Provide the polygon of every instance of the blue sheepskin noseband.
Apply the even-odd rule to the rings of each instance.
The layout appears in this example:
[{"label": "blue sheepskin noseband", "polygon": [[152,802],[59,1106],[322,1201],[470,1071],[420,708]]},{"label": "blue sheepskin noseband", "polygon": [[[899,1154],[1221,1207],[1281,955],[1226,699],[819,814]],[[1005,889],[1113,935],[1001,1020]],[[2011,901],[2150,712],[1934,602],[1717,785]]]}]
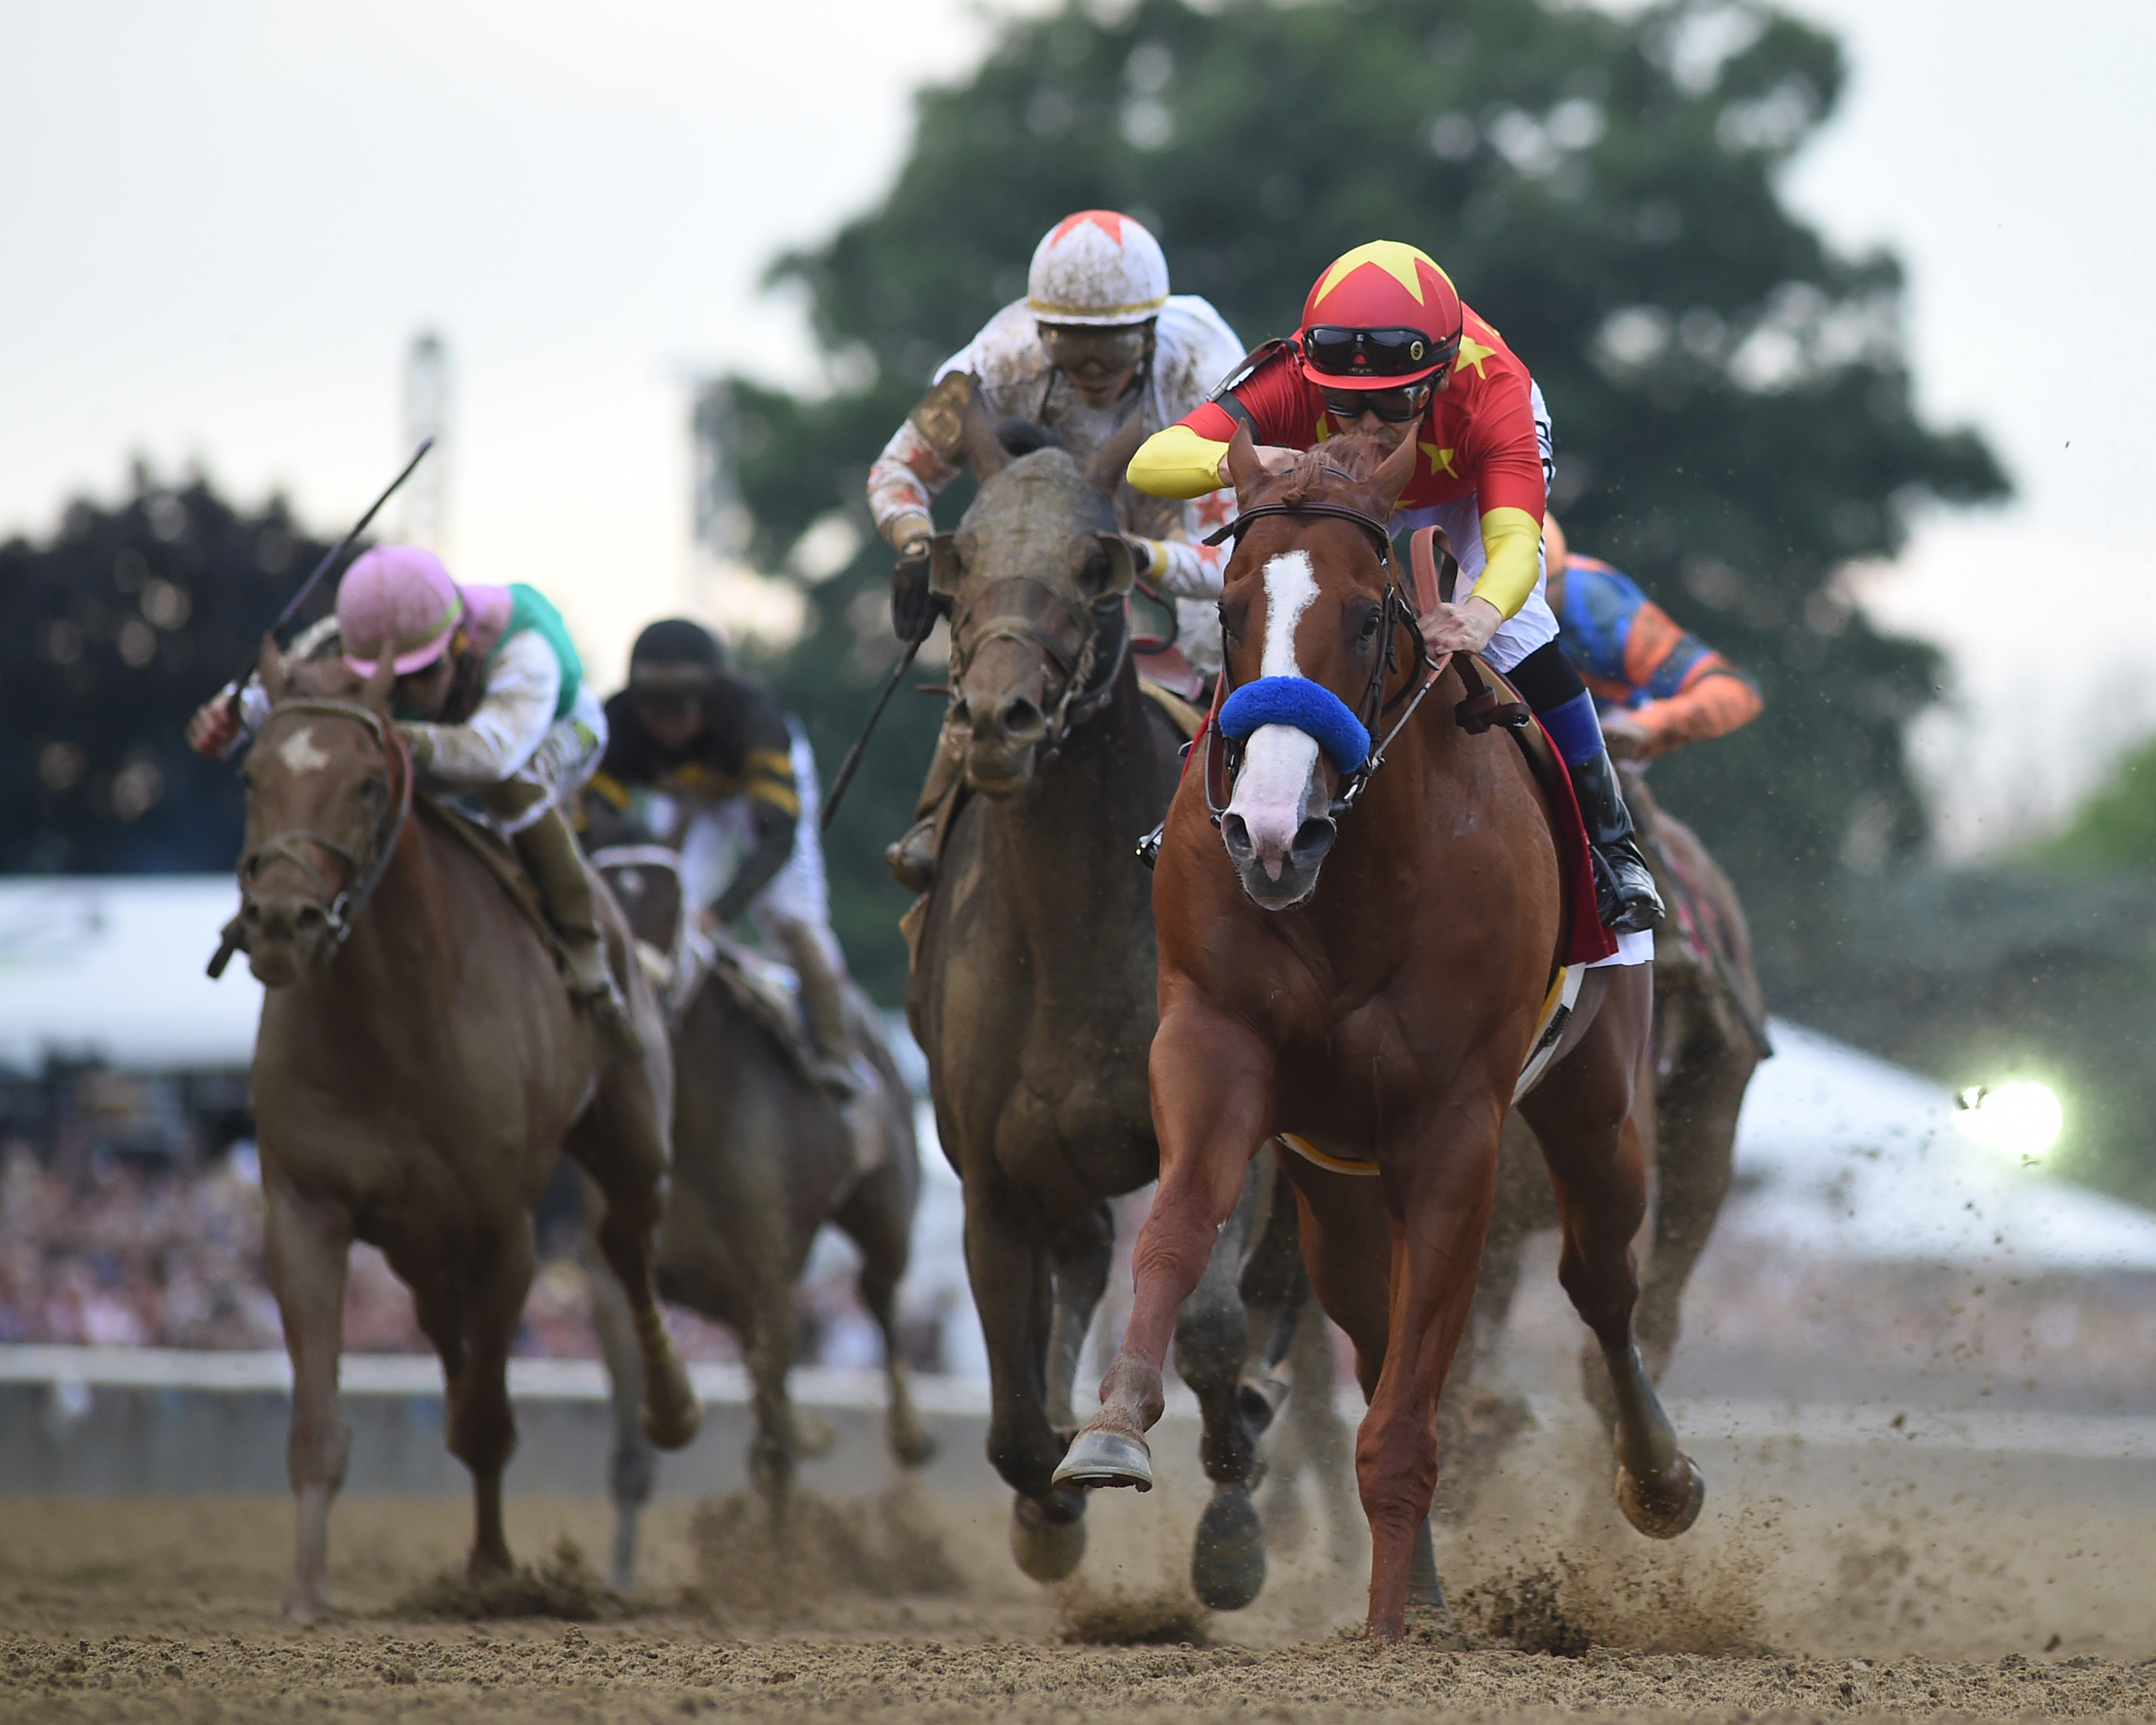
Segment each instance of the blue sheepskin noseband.
[{"label": "blue sheepskin noseband", "polygon": [[1315,739],[1337,771],[1348,773],[1361,765],[1369,752],[1370,740],[1367,729],[1343,701],[1320,684],[1299,676],[1272,676],[1258,679],[1233,691],[1221,707],[1218,722],[1222,733],[1240,742],[1264,725],[1281,724],[1300,730]]}]

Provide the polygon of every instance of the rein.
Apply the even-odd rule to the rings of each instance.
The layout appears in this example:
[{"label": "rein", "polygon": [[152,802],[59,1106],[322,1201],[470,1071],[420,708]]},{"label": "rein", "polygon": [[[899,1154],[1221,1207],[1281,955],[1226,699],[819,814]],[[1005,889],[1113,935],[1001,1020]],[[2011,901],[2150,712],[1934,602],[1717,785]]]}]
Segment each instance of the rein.
[{"label": "rein", "polygon": [[[374,834],[370,854],[364,854],[338,839],[302,828],[281,829],[241,856],[237,869],[244,906],[252,901],[254,880],[265,864],[282,860],[300,868],[313,884],[335,942],[342,945],[386,871],[411,813],[416,777],[408,746],[395,728],[371,709],[349,701],[305,697],[277,703],[263,727],[285,714],[305,714],[347,720],[363,726],[378,749],[393,786],[390,811]],[[345,862],[348,873],[341,888],[334,888],[307,853],[307,846],[323,850]],[[209,973],[216,978],[243,942],[239,918],[227,928]]]},{"label": "rein", "polygon": [[[997,639],[1015,640],[1034,648],[1063,677],[1062,692],[1046,716],[1047,732],[1038,748],[1038,765],[1045,766],[1056,757],[1073,732],[1095,716],[1107,704],[1131,646],[1130,632],[1124,620],[1124,597],[1120,592],[1084,606],[1037,577],[1022,573],[1001,577],[986,583],[979,595],[952,619],[949,685],[951,709],[957,711],[963,678],[981,648]],[[1027,618],[1005,615],[991,619],[976,634],[967,629],[976,603],[996,589],[1015,583],[1030,584],[1053,598],[1083,636],[1075,655],[1047,629]],[[1113,649],[1102,660],[1102,635],[1112,631]]]}]

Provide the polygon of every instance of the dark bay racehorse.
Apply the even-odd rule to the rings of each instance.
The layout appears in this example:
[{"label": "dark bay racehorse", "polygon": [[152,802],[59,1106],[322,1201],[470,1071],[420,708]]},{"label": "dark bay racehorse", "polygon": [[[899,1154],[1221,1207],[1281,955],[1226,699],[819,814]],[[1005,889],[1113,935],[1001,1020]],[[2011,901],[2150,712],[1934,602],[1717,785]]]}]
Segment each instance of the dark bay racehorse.
[{"label": "dark bay racehorse", "polygon": [[[1135,1251],[1136,1298],[1122,1348],[1101,1384],[1101,1409],[1073,1444],[1060,1476],[1072,1483],[1145,1484],[1150,1473],[1143,1434],[1162,1414],[1161,1369],[1178,1306],[1204,1274],[1216,1228],[1235,1210],[1254,1152],[1276,1132],[1294,1133],[1332,1161],[1377,1163],[1375,1179],[1289,1154],[1310,1278],[1324,1310],[1350,1335],[1369,1409],[1357,1439],[1357,1475],[1373,1541],[1368,1633],[1383,1640],[1402,1635],[1412,1549],[1437,1482],[1435,1409],[1469,1312],[1495,1184],[1499,1137],[1566,941],[1558,852],[1541,791],[1511,739],[1454,724],[1465,684],[1448,665],[1418,708],[1414,691],[1426,682],[1414,606],[1386,549],[1384,522],[1421,453],[1411,439],[1380,463],[1374,443],[1337,439],[1270,477],[1240,431],[1228,457],[1243,526],[1222,598],[1228,683],[1246,696],[1217,764],[1227,793],[1218,838],[1208,817],[1217,762],[1195,760],[1172,806],[1156,880],[1160,1019],[1150,1058],[1162,1185]],[[1646,1199],[1633,1093],[1648,1057],[1651,988],[1643,966],[1589,971],[1546,1080],[1521,1106],[1543,1148],[1563,1222],[1562,1282],[1600,1345],[1616,1389],[1619,1498],[1635,1527],[1666,1538],[1696,1518],[1704,1487],[1659,1406],[1630,1331],[1637,1287],[1630,1248]]]},{"label": "dark bay racehorse", "polygon": [[[1044,1582],[1072,1574],[1084,1551],[1084,1492],[1054,1482],[1067,1442],[1070,1380],[1112,1260],[1113,1228],[1105,1200],[1152,1180],[1158,1165],[1144,1063],[1156,1017],[1151,877],[1132,856],[1133,842],[1158,821],[1174,788],[1183,737],[1142,693],[1127,650],[1124,603],[1133,568],[1104,490],[1129,456],[1128,442],[1096,458],[1090,476],[1063,449],[1044,446],[1014,459],[977,406],[967,419],[968,444],[982,488],[957,532],[937,536],[932,578],[953,601],[951,682],[969,792],[951,821],[918,937],[908,996],[909,1020],[927,1057],[941,1142],[965,1185],[967,1262],[989,1355],[993,1402],[988,1454],[1014,1491],[1012,1550],[1024,1573]],[[1194,1275],[1169,1309],[1181,1371],[1204,1413],[1204,1464],[1216,1491],[1199,1527],[1192,1572],[1200,1595],[1220,1609],[1246,1604],[1263,1584],[1264,1535],[1248,1490],[1258,1430],[1270,1409],[1241,1389],[1251,1329],[1238,1285],[1245,1245],[1258,1230],[1264,1197],[1254,1180],[1219,1240],[1209,1231]]]},{"label": "dark bay racehorse", "polygon": [[[740,1338],[754,1399],[751,1478],[774,1513],[783,1514],[798,1456],[814,1451],[799,1429],[787,1388],[798,1328],[793,1295],[820,1225],[832,1222],[861,1250],[860,1293],[886,1341],[888,1444],[901,1466],[924,1466],[936,1448],[913,1407],[896,1331],[896,1291],[907,1269],[920,1175],[911,1096],[891,1056],[879,1016],[850,983],[846,1004],[855,1040],[877,1075],[875,1089],[842,1106],[779,1042],[779,1032],[749,1008],[724,978],[706,971],[675,1017],[674,1175],[660,1240],[656,1276],[662,1296],[726,1325]],[[654,1458],[636,1414],[639,1360],[627,1307],[611,1276],[594,1276],[594,1315],[613,1384],[615,1443],[611,1476],[617,1514],[613,1574],[619,1588],[634,1579],[638,1516],[654,1483]],[[598,849],[593,855],[640,939],[663,953],[679,948],[685,907],[678,860],[670,851],[649,845]],[[873,1141],[857,1150],[856,1133]]]},{"label": "dark bay racehorse", "polygon": [[476,1520],[470,1568],[480,1574],[510,1567],[501,1517],[501,1474],[516,1442],[505,1370],[535,1267],[531,1214],[565,1150],[604,1196],[598,1235],[625,1293],[642,1366],[642,1420],[654,1443],[675,1449],[694,1435],[701,1414],[654,1300],[652,1260],[667,1169],[672,1076],[662,1020],[609,896],[597,893],[610,955],[645,1051],[641,1060],[607,1065],[588,1017],[575,1010],[544,943],[482,860],[424,803],[414,809],[412,758],[388,716],[392,656],[364,687],[337,662],[288,665],[266,643],[260,672],[273,706],[246,760],[247,823],[239,933],[254,973],[267,987],[251,1075],[265,1200],[267,1259],[295,1374],[290,1467],[299,1507],[295,1557],[285,1611],[305,1620],[325,1612],[328,1507],[343,1477],[351,1435],[336,1395],[348,1250],[355,1238],[378,1245],[408,1286],[445,1373],[448,1446],[472,1471]]}]

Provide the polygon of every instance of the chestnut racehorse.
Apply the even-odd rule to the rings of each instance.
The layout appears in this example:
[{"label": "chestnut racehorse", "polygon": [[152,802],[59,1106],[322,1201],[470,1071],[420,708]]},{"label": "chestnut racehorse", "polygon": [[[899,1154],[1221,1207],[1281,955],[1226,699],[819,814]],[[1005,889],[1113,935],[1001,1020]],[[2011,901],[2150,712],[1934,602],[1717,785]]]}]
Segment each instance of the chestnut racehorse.
[{"label": "chestnut racehorse", "polygon": [[[1356,1444],[1357,1476],[1373,1543],[1368,1633],[1389,1640],[1403,1635],[1412,1549],[1437,1481],[1436,1406],[1469,1311],[1496,1177],[1499,1136],[1565,947],[1564,890],[1548,804],[1512,740],[1454,723],[1465,685],[1455,666],[1430,666],[1383,525],[1421,454],[1411,439],[1380,462],[1373,441],[1334,440],[1272,476],[1240,430],[1229,454],[1240,528],[1221,604],[1230,701],[1210,739],[1229,796],[1211,832],[1215,761],[1196,752],[1171,808],[1155,880],[1160,1017],[1149,1060],[1161,1187],[1134,1252],[1135,1302],[1122,1348],[1101,1383],[1101,1409],[1074,1443],[1059,1478],[1096,1486],[1150,1482],[1144,1433],[1163,1413],[1161,1368],[1178,1305],[1203,1275],[1216,1230],[1239,1201],[1250,1158],[1276,1132],[1296,1135],[1327,1163],[1376,1163],[1375,1179],[1289,1153],[1310,1277],[1324,1309],[1350,1336],[1368,1408]],[[1589,969],[1544,1081],[1519,1105],[1543,1145],[1563,1223],[1562,1282],[1599,1343],[1616,1388],[1618,1497],[1635,1527],[1668,1538],[1697,1517],[1704,1487],[1659,1405],[1631,1332],[1637,1283],[1630,1245],[1644,1215],[1646,1183],[1632,1098],[1649,1054],[1651,988],[1644,965]]]},{"label": "chestnut racehorse", "polygon": [[379,1246],[405,1284],[444,1370],[448,1447],[471,1470],[475,1496],[474,1574],[507,1570],[501,1478],[516,1440],[506,1369],[536,1265],[532,1216],[564,1150],[590,1175],[606,1202],[597,1237],[629,1304],[642,1368],[644,1424],[654,1444],[675,1449],[690,1441],[701,1417],[692,1388],[669,1342],[653,1291],[653,1259],[666,1179],[672,1076],[665,1027],[611,896],[596,891],[610,957],[644,1048],[642,1059],[608,1063],[588,1016],[576,1010],[542,940],[474,850],[446,829],[447,815],[413,799],[413,762],[388,713],[393,655],[364,687],[338,660],[290,665],[265,642],[259,671],[273,706],[246,760],[247,845],[239,866],[243,910],[228,935],[266,988],[251,1075],[261,1158],[268,1265],[295,1375],[289,1461],[299,1520],[286,1614],[309,1620],[325,1612],[328,1508],[344,1475],[351,1435],[337,1397],[348,1250],[355,1238]]}]

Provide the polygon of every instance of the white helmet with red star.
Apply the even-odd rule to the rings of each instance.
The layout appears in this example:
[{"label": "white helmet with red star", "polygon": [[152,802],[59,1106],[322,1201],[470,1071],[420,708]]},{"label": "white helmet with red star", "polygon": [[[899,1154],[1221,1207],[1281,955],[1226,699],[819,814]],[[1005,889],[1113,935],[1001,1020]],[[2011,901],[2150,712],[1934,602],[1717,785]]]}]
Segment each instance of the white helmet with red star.
[{"label": "white helmet with red star", "polygon": [[1027,308],[1039,321],[1050,325],[1115,326],[1143,323],[1157,316],[1168,298],[1169,278],[1164,254],[1154,237],[1132,218],[1109,210],[1086,210],[1065,218],[1040,240],[1029,270]]}]

